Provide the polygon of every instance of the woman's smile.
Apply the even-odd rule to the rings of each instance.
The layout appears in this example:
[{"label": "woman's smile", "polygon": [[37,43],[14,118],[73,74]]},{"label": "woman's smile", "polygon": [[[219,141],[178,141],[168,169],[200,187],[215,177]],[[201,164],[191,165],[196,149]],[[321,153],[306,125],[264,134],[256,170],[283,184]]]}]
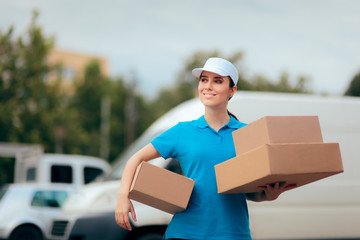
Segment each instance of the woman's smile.
[{"label": "woman's smile", "polygon": [[214,93],[204,93],[202,94],[206,97],[212,97],[217,95]]}]

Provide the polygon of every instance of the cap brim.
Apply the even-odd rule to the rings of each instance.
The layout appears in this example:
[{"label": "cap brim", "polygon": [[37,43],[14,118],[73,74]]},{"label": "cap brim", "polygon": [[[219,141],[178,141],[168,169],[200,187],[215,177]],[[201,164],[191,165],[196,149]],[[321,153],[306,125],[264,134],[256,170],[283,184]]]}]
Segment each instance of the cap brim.
[{"label": "cap brim", "polygon": [[211,72],[217,74],[221,76],[227,76],[220,71],[222,70],[218,70],[216,71],[210,70],[203,68],[196,68],[192,70],[192,73],[195,77],[200,78],[201,73],[204,71]]},{"label": "cap brim", "polygon": [[196,68],[192,70],[192,74],[196,77],[199,78],[203,70],[203,68]]}]

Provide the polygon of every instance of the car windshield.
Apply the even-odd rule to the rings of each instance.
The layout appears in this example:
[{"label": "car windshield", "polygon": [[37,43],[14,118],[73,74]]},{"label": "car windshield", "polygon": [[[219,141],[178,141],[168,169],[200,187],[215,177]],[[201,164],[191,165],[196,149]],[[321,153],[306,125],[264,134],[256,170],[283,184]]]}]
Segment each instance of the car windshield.
[{"label": "car windshield", "polygon": [[8,187],[8,185],[3,185],[2,187],[1,185],[0,192],[0,202],[3,196],[4,196],[7,191]]},{"label": "car windshield", "polygon": [[112,170],[105,178],[105,180],[114,179],[120,179],[121,177],[127,161],[131,156],[143,147],[149,143],[163,131],[152,132],[150,131],[143,135],[126,149],[124,153],[120,155],[120,156],[115,162],[112,168]]},{"label": "car windshield", "polygon": [[36,191],[31,202],[31,205],[37,207],[45,207],[60,208],[68,196],[68,193],[65,191],[39,190],[40,191]]}]

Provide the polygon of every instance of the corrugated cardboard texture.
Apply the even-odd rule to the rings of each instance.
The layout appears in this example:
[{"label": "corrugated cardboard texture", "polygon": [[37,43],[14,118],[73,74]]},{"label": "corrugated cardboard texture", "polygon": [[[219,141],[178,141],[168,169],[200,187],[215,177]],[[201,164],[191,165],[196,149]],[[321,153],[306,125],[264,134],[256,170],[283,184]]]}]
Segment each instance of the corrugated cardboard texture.
[{"label": "corrugated cardboard texture", "polygon": [[265,144],[286,143],[310,143],[323,142],[318,116],[267,116],[253,122],[248,125],[233,132],[233,137],[237,156]]},{"label": "corrugated cardboard texture", "polygon": [[339,145],[338,143],[291,143],[289,144],[266,144],[231,159],[215,166],[216,176],[218,189],[218,193],[230,193],[253,192],[262,191],[257,187],[277,182],[283,182],[287,181],[290,184],[294,184],[301,186],[344,171],[343,168]]},{"label": "corrugated cardboard texture", "polygon": [[130,198],[137,201],[153,207],[171,214],[185,210],[186,208],[194,186],[195,181],[178,174],[151,164],[146,162],[143,162],[138,166],[130,190]]}]

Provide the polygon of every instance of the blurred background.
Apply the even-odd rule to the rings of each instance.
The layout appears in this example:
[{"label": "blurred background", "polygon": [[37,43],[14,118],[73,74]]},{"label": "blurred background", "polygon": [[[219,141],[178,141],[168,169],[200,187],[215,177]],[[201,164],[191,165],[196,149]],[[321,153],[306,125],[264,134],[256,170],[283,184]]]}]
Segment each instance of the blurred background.
[{"label": "blurred background", "polygon": [[[111,163],[157,118],[178,104],[196,96],[197,82],[191,74],[191,69],[202,66],[207,58],[213,56],[223,57],[235,63],[240,71],[239,90],[360,96],[360,2],[355,0],[311,0],[295,1],[279,0],[267,1],[259,0],[227,1],[203,0],[164,1],[64,0],[0,0],[0,142],[40,144],[48,153],[69,153],[101,157]],[[13,182],[13,159],[3,158],[0,162],[0,183]]]}]

